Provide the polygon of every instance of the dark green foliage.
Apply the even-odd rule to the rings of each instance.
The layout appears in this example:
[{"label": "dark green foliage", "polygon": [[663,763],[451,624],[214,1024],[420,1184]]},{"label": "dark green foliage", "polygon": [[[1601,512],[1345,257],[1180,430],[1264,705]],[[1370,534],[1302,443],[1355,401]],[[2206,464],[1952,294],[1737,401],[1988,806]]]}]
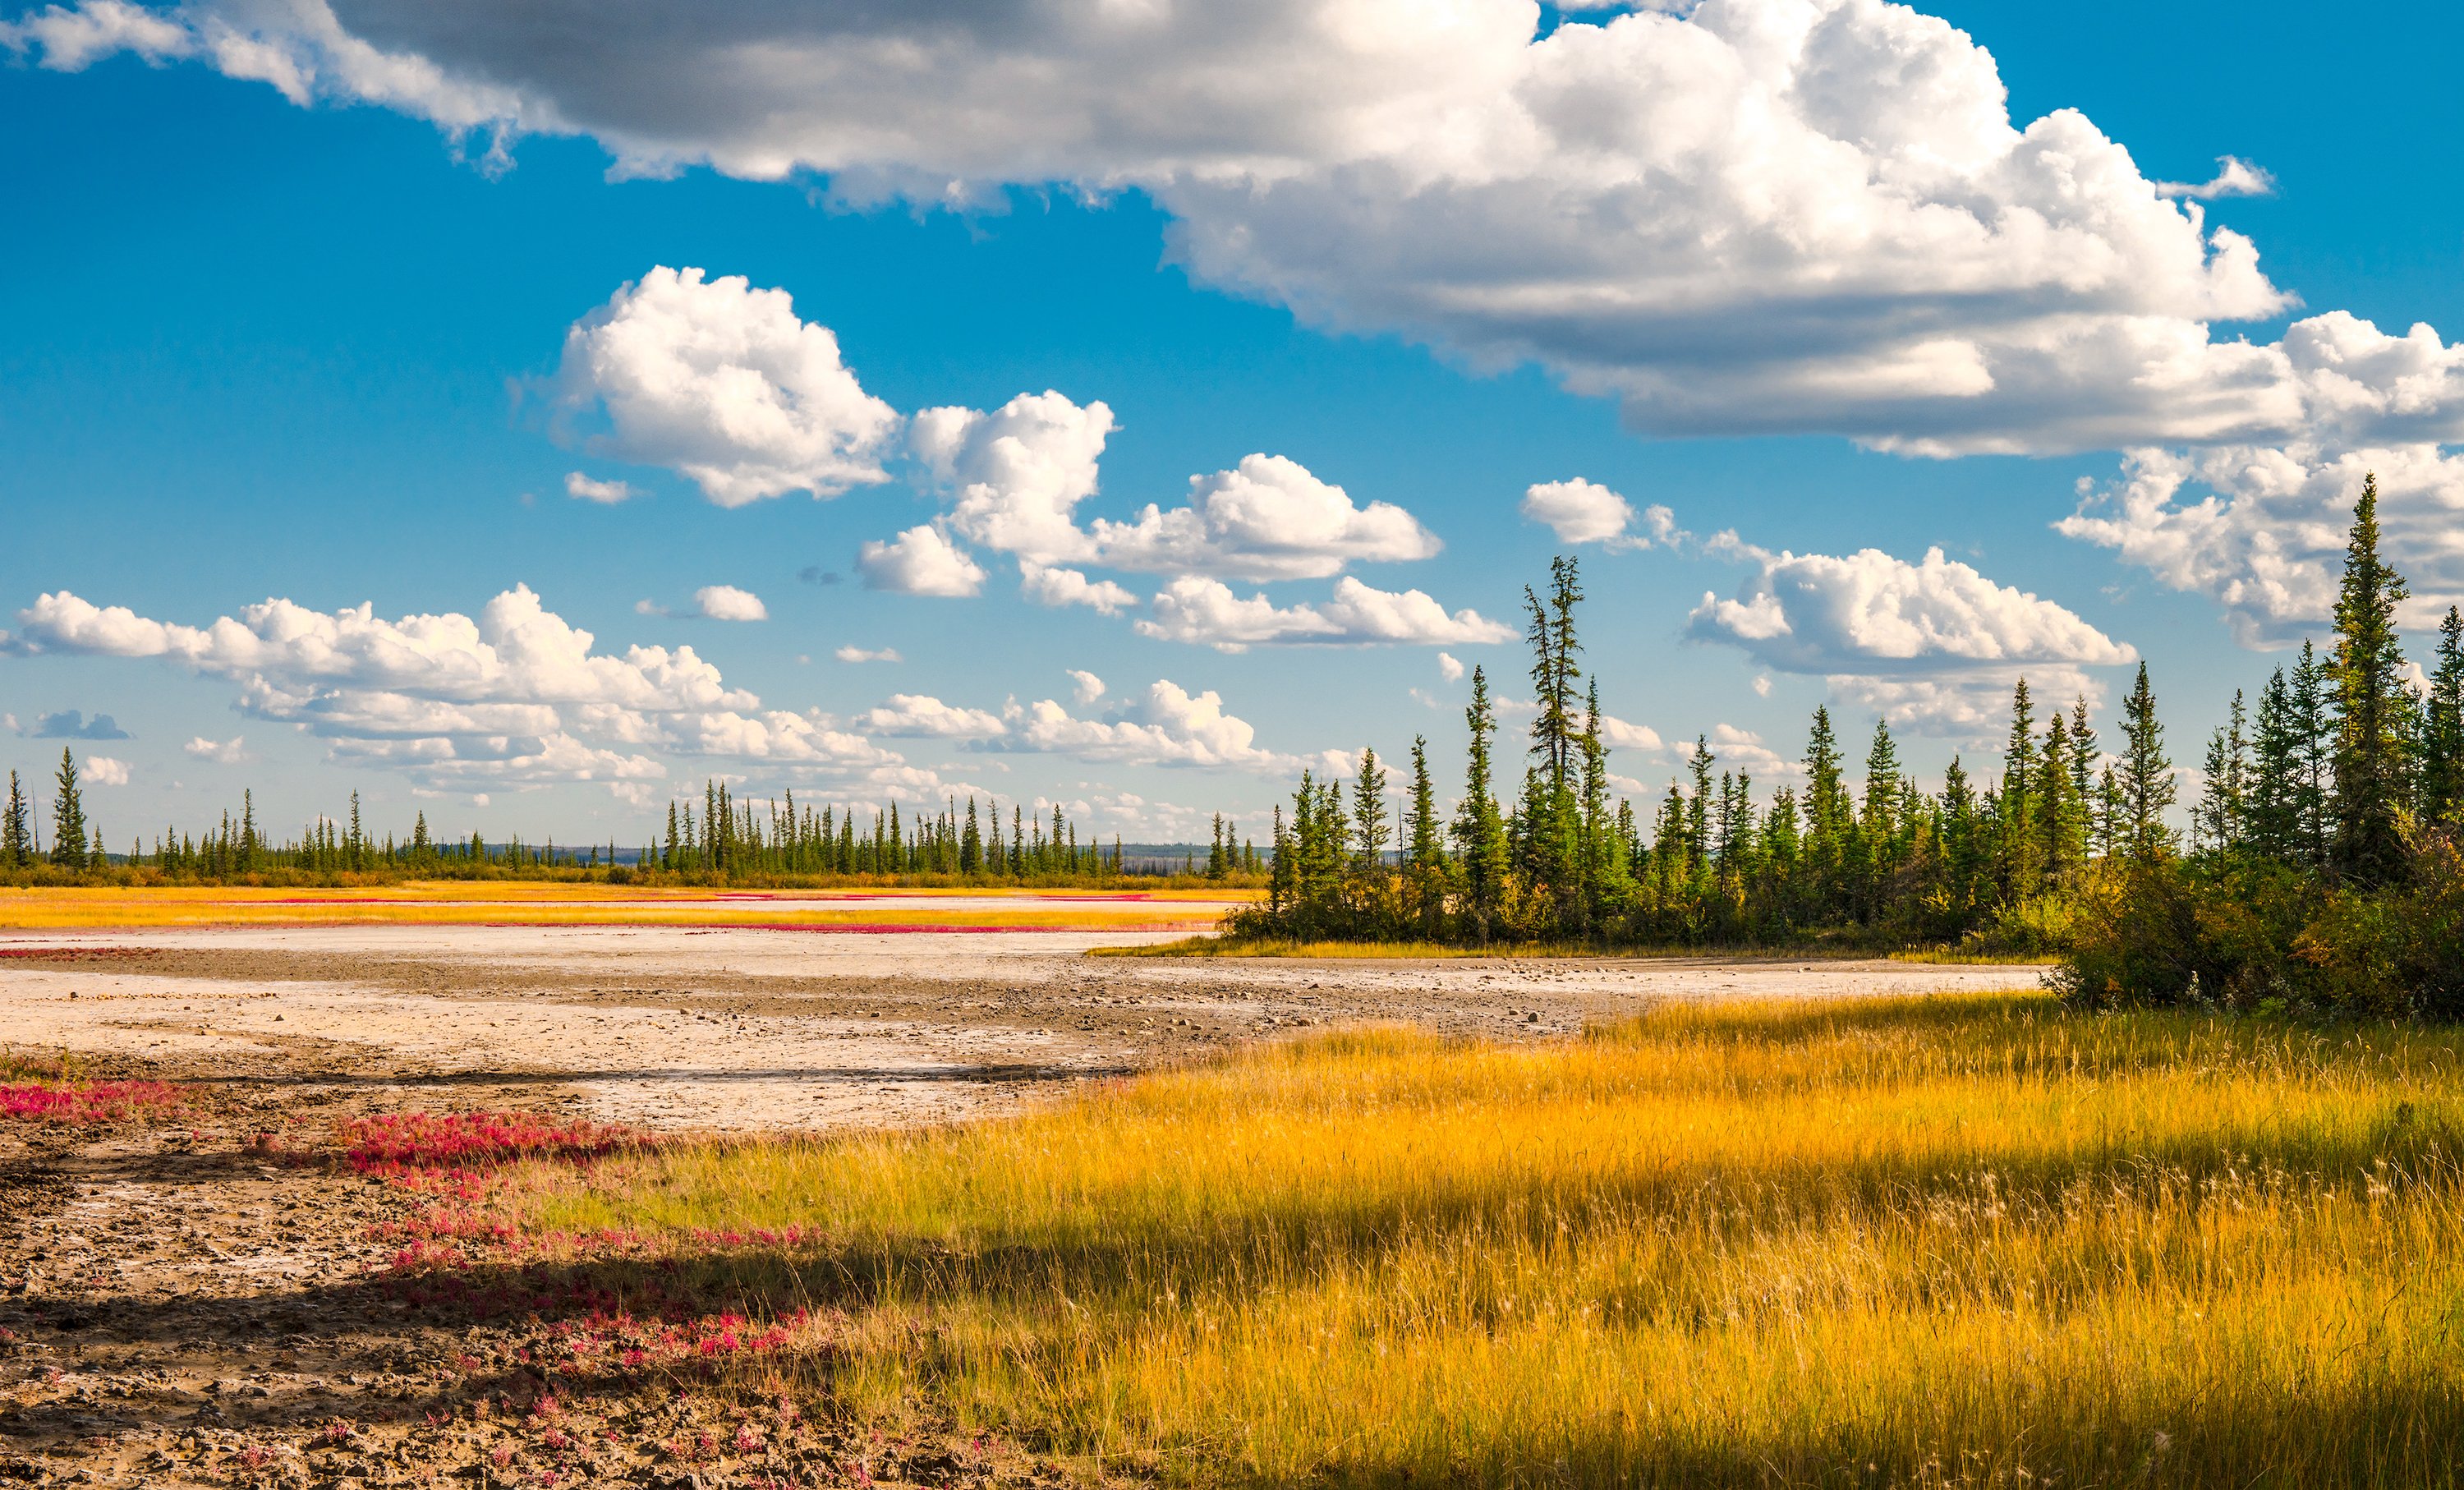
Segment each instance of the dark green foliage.
[{"label": "dark green foliage", "polygon": [[[2094,739],[2082,703],[2072,716],[2050,715],[2041,734],[2024,683],[2015,692],[2009,759],[2017,789],[1977,796],[1955,762],[1940,797],[1926,796],[1904,775],[1888,724],[1878,724],[1863,763],[1861,793],[1850,785],[1831,716],[1818,709],[1811,724],[1804,795],[1784,789],[1759,808],[1749,774],[1725,768],[1702,736],[1644,836],[1631,801],[1612,799],[1595,685],[1575,701],[1579,585],[1573,561],[1553,563],[1549,595],[1527,592],[1532,681],[1540,698],[1529,765],[1511,812],[1500,809],[1492,780],[1495,718],[1484,670],[1473,672],[1464,794],[1450,830],[1452,853],[1440,836],[1424,741],[1417,741],[1401,852],[1388,855],[1384,769],[1365,751],[1349,819],[1340,810],[1342,785],[1305,774],[1286,830],[1279,811],[1278,855],[1267,903],[1235,919],[1234,934],[1274,939],[1419,939],[1473,943],[1567,940],[1648,945],[1753,945],[1828,936],[1864,945],[1948,942],[2045,949],[2068,881],[2086,869],[2092,834],[2086,756]],[[2159,813],[2170,781],[2149,779],[2143,794]],[[2160,750],[2141,763],[2146,772],[2165,772]]]},{"label": "dark green foliage", "polygon": [[2145,864],[2174,851],[2178,838],[2163,815],[2176,801],[2178,783],[2163,745],[2163,726],[2157,715],[2145,663],[2139,664],[2134,689],[2123,704],[2124,751],[2118,778],[2123,821],[2117,832],[2118,847],[2125,856]]},{"label": "dark green foliage", "polygon": [[86,868],[88,861],[87,828],[79,781],[71,750],[64,748],[56,773],[53,812],[53,842],[49,861],[55,866],[75,870]]},{"label": "dark green foliage", "polygon": [[2408,586],[2380,557],[2375,477],[2366,478],[2355,514],[2334,623],[2337,642],[2326,670],[2333,693],[2336,733],[2333,756],[2334,815],[2334,867],[2343,878],[2363,886],[2386,885],[2401,877],[2406,864],[2404,817],[2409,797],[2408,734],[2413,698],[2403,679],[2404,660],[2393,618]]},{"label": "dark green foliage", "polygon": [[2436,667],[2422,693],[2407,683],[2394,616],[2406,587],[2380,556],[2374,479],[2358,498],[2335,618],[2336,646],[2323,665],[2307,642],[2289,675],[2279,668],[2261,690],[2245,758],[2239,706],[2210,745],[2196,854],[2187,860],[2143,855],[2107,863],[2083,885],[2075,904],[2066,983],[2073,997],[2095,1004],[2202,1001],[2238,1009],[2368,1017],[2464,1018],[2464,853],[2459,853],[2458,772],[2464,770],[2464,620],[2452,609],[2441,626]]},{"label": "dark green foliage", "polygon": [[0,869],[24,868],[35,861],[35,844],[31,809],[23,791],[17,772],[10,771],[8,797],[4,815],[0,815]]},{"label": "dark green foliage", "polygon": [[2434,668],[2425,704],[2421,744],[2421,818],[2428,822],[2464,826],[2464,616],[2452,604],[2441,624]]},{"label": "dark green foliage", "polygon": [[2209,743],[2189,853],[2172,821],[2179,787],[2145,664],[2122,705],[2120,755],[2105,762],[2084,699],[2043,717],[2024,679],[2014,687],[1999,781],[1979,785],[1954,757],[1937,796],[1904,778],[1888,724],[1878,724],[1855,789],[1828,710],[1811,719],[1802,793],[1782,790],[1758,810],[1746,774],[1723,768],[1702,736],[1652,816],[1647,842],[1630,801],[1608,802],[1595,686],[1574,709],[1576,575],[1571,560],[1552,565],[1549,596],[1527,592],[1539,716],[1520,799],[1504,814],[1492,796],[1493,714],[1483,673],[1474,672],[1467,783],[1448,856],[1421,826],[1435,815],[1424,747],[1416,742],[1406,893],[1383,855],[1331,848],[1341,826],[1318,826],[1340,789],[1305,781],[1295,803],[1300,862],[1265,909],[1239,920],[1235,931],[1265,936],[1737,946],[1830,938],[1872,947],[1925,943],[2067,954],[2065,986],[2085,1004],[2208,1002],[2230,1008],[2464,1018],[2464,613],[2449,611],[2427,690],[2408,687],[2393,618],[2405,586],[2379,558],[2374,481],[2357,502],[2330,659],[2306,643],[2293,668],[2273,672],[2251,712],[2240,693]]}]

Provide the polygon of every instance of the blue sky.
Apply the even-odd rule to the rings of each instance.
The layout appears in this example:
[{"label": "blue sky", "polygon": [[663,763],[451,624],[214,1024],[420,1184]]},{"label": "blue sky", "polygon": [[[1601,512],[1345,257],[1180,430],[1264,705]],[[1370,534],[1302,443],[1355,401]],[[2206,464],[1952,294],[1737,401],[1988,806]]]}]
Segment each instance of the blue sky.
[{"label": "blue sky", "polygon": [[[1680,741],[1727,729],[1726,757],[1771,782],[1824,700],[1859,737],[1887,712],[1923,774],[1997,732],[1989,707],[2016,675],[2111,703],[2144,656],[2184,757],[2276,647],[2318,625],[2318,587],[2354,470],[2381,469],[2398,552],[2427,606],[2461,590],[2458,370],[2442,343],[2339,341],[2334,364],[2250,365],[2232,344],[2295,348],[2327,314],[2453,329],[2464,223],[2438,67],[2464,24],[2431,7],[2337,17],[2232,6],[1934,7],[1967,40],[1883,7],[1732,0],[1683,19],[1586,10],[1552,53],[1503,0],[1462,0],[1463,36],[1371,36],[1330,61],[1284,66],[1334,7],[1277,0],[1233,29],[1161,19],[1134,42],[1158,109],[1092,29],[983,30],[929,77],[877,82],[972,111],[840,98],[868,43],[821,4],[784,25],[813,76],[772,79],[810,118],[766,124],[649,4],[579,11],[592,63],[545,62],[484,27],[425,34],[416,7],[8,8],[0,128],[25,142],[0,167],[11,231],[0,237],[0,753],[30,775],[55,759],[63,712],[111,715],[94,809],[113,838],[208,822],[247,784],[285,822],[363,791],[379,822],[637,842],[658,799],[710,775],[841,801],[965,793],[1058,800],[1131,838],[1178,836],[1219,808],[1258,823],[1302,764],[1429,734],[1451,785],[1465,685],[1440,655],[1520,683],[1519,648],[1478,640],[1561,550],[1584,557],[1590,656],[1637,792],[1657,794]],[[781,448],[626,394],[566,346],[575,326],[646,331],[656,268],[705,271],[671,305],[705,333],[779,333],[778,289],[890,424],[849,436],[884,476],[821,501],[800,489],[720,506],[686,468],[775,466]],[[1070,558],[1001,537],[1009,488],[971,509],[921,445],[926,408],[989,409],[1047,389],[1112,415],[1080,526],[1188,504],[1191,479],[1277,455],[1255,525],[1142,559],[1069,529]],[[306,613],[473,617],[516,585],[595,642],[590,683],[551,662],[474,682],[457,642],[409,667],[390,630],[343,654],[191,631],[275,597]],[[1726,193],[1675,194],[1667,57],[1818,15],[1781,102],[1795,143],[1723,145]],[[1974,81],[1973,41],[2007,88],[2010,125],[2077,108],[2128,161],[2055,211],[1970,96],[1888,73],[1910,57]],[[1925,235],[1950,207],[1987,226],[1926,256],[1839,237],[1800,256],[1726,254],[1728,234],[1820,239],[1835,192],[1890,234]],[[1517,511],[1530,486],[1578,478],[1622,494],[1646,545],[1565,539]],[[1254,640],[1154,597],[1181,584],[1221,600],[1314,607],[1332,646]],[[1418,121],[1493,110],[1505,79],[1539,98],[1637,112],[1632,136],[1546,102],[1450,156]],[[1271,109],[1228,98],[1186,139],[1171,70],[1249,62]],[[958,596],[859,552],[922,527],[982,576]],[[1022,559],[1121,588],[1112,614],[1022,596]],[[1341,487],[1357,526],[1336,538],[1288,538],[1305,481]],[[1366,642],[1335,585],[1435,600]],[[1007,90],[998,64],[1019,52],[1088,70],[1055,99]],[[2272,177],[2272,190],[2180,206],[2229,154]],[[693,615],[710,585],[759,596],[765,620]],[[2013,222],[2078,208],[2070,241],[2046,252]],[[1309,111],[1387,90],[1402,125]],[[1907,185],[1908,163],[1949,154],[1958,179]],[[2076,352],[2157,329],[2171,352]],[[567,495],[573,473],[635,493],[612,504]],[[826,444],[815,385],[782,395]],[[2233,269],[2217,228],[2255,244],[2255,270]],[[278,56],[298,102],[260,79]],[[1417,211],[1462,236],[1433,248]]]}]

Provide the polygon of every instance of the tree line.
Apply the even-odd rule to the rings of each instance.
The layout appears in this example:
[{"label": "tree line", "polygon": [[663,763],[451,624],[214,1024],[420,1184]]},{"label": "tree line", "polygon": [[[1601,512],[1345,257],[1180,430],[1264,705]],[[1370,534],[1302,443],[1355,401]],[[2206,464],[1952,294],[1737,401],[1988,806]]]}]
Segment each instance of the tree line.
[{"label": "tree line", "polygon": [[1759,799],[1749,771],[1724,766],[1704,737],[1647,819],[1611,790],[1597,685],[1585,679],[1577,620],[1583,594],[1575,559],[1553,560],[1546,588],[1525,590],[1532,718],[1518,789],[1504,800],[1498,712],[1484,669],[1473,671],[1461,799],[1441,815],[1422,737],[1392,809],[1388,766],[1367,750],[1351,783],[1304,774],[1287,813],[1277,808],[1268,897],[1234,922],[1233,935],[1276,940],[1423,941],[1460,945],[1565,942],[1656,947],[1775,945],[1825,941],[1879,948],[1949,945],[1978,952],[2074,953],[2074,982],[2104,997],[2172,997],[2189,983],[2190,965],[2107,970],[2098,959],[2137,887],[2176,886],[2171,906],[2237,866],[2271,866],[2305,905],[2427,885],[2464,814],[2464,618],[2450,608],[2426,689],[2410,687],[2394,619],[2406,588],[2380,554],[2374,477],[2357,501],[2330,649],[2304,648],[2211,740],[2187,843],[2173,821],[2180,788],[2146,667],[2141,664],[2107,750],[2085,700],[2039,701],[2024,679],[2014,686],[2002,754],[1985,776],[1955,756],[1933,793],[1904,772],[1887,721],[1879,722],[1857,770],[1826,708],[1813,712],[1799,783]]},{"label": "tree line", "polygon": [[[707,783],[700,802],[670,801],[661,831],[629,856],[613,844],[582,846],[487,842],[475,831],[466,840],[434,838],[423,810],[407,837],[374,836],[363,825],[360,796],[353,792],[346,816],[314,818],[294,837],[275,839],[259,823],[252,793],[203,835],[170,830],[114,855],[88,818],[74,756],[65,749],[53,783],[48,844],[17,773],[11,771],[6,817],[0,817],[0,879],[12,883],[358,883],[421,878],[592,879],[615,884],[775,885],[905,882],[1089,886],[1140,875],[1124,864],[1120,839],[1103,846],[1057,807],[1029,819],[1015,801],[1005,824],[997,800],[952,800],[930,816],[835,804],[740,800],[724,782]],[[1260,854],[1219,815],[1203,870],[1192,859],[1181,878],[1242,884],[1261,876]]]},{"label": "tree line", "polygon": [[[1005,824],[997,799],[967,798],[962,809],[955,795],[929,816],[903,814],[897,802],[869,812],[852,807],[799,805],[790,790],[780,803],[739,801],[724,782],[707,783],[698,816],[692,801],[670,802],[663,834],[640,861],[660,872],[689,878],[754,878],[909,877],[967,882],[1098,883],[1127,876],[1119,835],[1108,846],[1087,837],[1057,804],[1030,819],[1015,800]],[[1257,849],[1234,841],[1232,827],[1218,814],[1204,877],[1217,882],[1257,874]]]}]

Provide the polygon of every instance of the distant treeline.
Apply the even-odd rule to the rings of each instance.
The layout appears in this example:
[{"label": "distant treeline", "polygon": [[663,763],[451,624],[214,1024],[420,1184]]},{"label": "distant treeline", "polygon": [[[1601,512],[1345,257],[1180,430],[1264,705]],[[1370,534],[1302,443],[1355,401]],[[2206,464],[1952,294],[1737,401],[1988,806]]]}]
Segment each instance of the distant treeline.
[{"label": "distant treeline", "polygon": [[1646,827],[1610,789],[1596,685],[1584,689],[1575,620],[1582,594],[1574,560],[1556,559],[1546,595],[1526,589],[1535,718],[1522,787],[1508,807],[1495,794],[1497,723],[1485,674],[1473,673],[1463,798],[1441,819],[1423,740],[1416,740],[1401,822],[1389,819],[1387,770],[1367,751],[1353,784],[1303,776],[1287,819],[1277,809],[1268,899],[1234,919],[1232,935],[1257,939],[1672,947],[1836,944],[2065,954],[2071,994],[2086,1003],[2209,1000],[2235,1006],[2464,1014],[2464,616],[2448,611],[2426,689],[2411,687],[2393,618],[2407,588],[2380,556],[2374,477],[2358,499],[2329,651],[2305,644],[2293,668],[2276,670],[2252,715],[2240,695],[2210,742],[2188,844],[2168,818],[2179,788],[2144,664],[2121,711],[2119,750],[2106,756],[2083,699],[2043,713],[2023,680],[2016,687],[1998,777],[1981,782],[1954,756],[1936,794],[1904,776],[1886,722],[1878,725],[1855,785],[1826,710],[1814,712],[1801,788],[1783,788],[1760,807],[1746,772],[1726,769],[1698,738],[1683,787],[1673,783]]},{"label": "distant treeline", "polygon": [[1129,855],[1117,835],[1109,845],[1097,843],[1058,808],[1030,820],[1015,802],[1005,824],[997,802],[951,801],[930,817],[837,805],[740,801],[720,782],[707,785],[701,803],[670,802],[663,832],[642,846],[583,845],[434,839],[423,810],[406,840],[367,833],[356,791],[344,818],[319,817],[293,838],[275,840],[258,822],[252,793],[203,836],[169,831],[115,855],[87,815],[74,756],[65,749],[54,778],[47,844],[18,775],[11,771],[5,817],[0,817],[0,884],[356,884],[418,879],[534,879],[619,884],[784,886],[882,883],[1089,886],[1133,878],[1253,884],[1264,877],[1259,852],[1218,815],[1207,853]]}]

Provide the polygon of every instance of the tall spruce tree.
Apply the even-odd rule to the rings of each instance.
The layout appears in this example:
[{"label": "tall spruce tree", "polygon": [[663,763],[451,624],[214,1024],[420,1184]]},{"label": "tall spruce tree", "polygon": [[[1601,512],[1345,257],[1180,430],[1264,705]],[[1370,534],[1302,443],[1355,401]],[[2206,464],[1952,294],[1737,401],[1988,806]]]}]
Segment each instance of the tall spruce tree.
[{"label": "tall spruce tree", "polygon": [[[1806,822],[1801,854],[1814,881],[1812,890],[1819,901],[1839,894],[1853,820],[1852,804],[1844,782],[1843,759],[1826,706],[1817,706],[1811,722],[1804,761],[1809,780],[1799,807]],[[1826,905],[1814,912],[1818,915],[1829,912]]]},{"label": "tall spruce tree", "polygon": [[2124,744],[2119,784],[2124,822],[2121,835],[2123,852],[2143,864],[2167,856],[2174,850],[2176,838],[2164,814],[2177,800],[2178,784],[2163,745],[2163,726],[2159,720],[2145,664],[2141,662],[2132,692],[2123,703]]},{"label": "tall spruce tree", "polygon": [[2193,816],[2203,845],[2211,851],[2224,852],[2245,848],[2252,770],[2246,734],[2247,719],[2243,690],[2235,690],[2227,723],[2211,732],[2203,765],[2202,797]]},{"label": "tall spruce tree", "polygon": [[1999,792],[2002,873],[2007,893],[2015,901],[2035,893],[2043,870],[2035,787],[2036,747],[2033,700],[2024,676],[2014,684],[2010,726],[2006,741],[2003,777]]},{"label": "tall spruce tree", "polygon": [[1413,773],[1409,809],[1407,861],[1414,869],[1435,874],[1444,871],[1442,830],[1438,819],[1434,785],[1428,764],[1425,736],[1415,736],[1413,751]]},{"label": "tall spruce tree", "polygon": [[0,815],[0,867],[24,868],[34,861],[33,836],[31,811],[16,770],[10,771],[8,798],[4,815]]},{"label": "tall spruce tree", "polygon": [[2315,871],[2325,872],[2332,859],[2332,770],[2334,733],[2327,665],[2318,658],[2312,641],[2305,639],[2292,676],[2290,723],[2298,743],[2298,779],[2296,795],[2300,863]]},{"label": "tall spruce tree", "polygon": [[1895,834],[1902,811],[1900,797],[1902,772],[1895,743],[1885,719],[1878,719],[1866,761],[1860,829],[1869,843],[1886,842]]},{"label": "tall spruce tree", "polygon": [[1363,747],[1353,810],[1354,836],[1354,870],[1365,875],[1382,873],[1385,866],[1385,851],[1391,836],[1387,800],[1388,775],[1372,748]]},{"label": "tall spruce tree", "polygon": [[2262,689],[2254,719],[2253,756],[2245,813],[2245,836],[2250,851],[2262,858],[2288,866],[2303,860],[2301,800],[2303,741],[2298,730],[2291,689],[2284,669],[2278,667]]},{"label": "tall spruce tree", "polygon": [[2404,661],[2393,618],[2408,591],[2405,581],[2381,558],[2375,475],[2366,475],[2350,532],[2335,620],[2336,646],[2327,664],[2336,723],[2332,759],[2335,869],[2343,878],[2368,887],[2401,880],[2406,868],[2404,822],[2409,795],[2408,731],[2410,698],[2403,674]]},{"label": "tall spruce tree", "polygon": [[1469,734],[1464,796],[1459,808],[1454,831],[1463,887],[1463,911],[1479,941],[1489,940],[1505,901],[1507,851],[1503,821],[1494,794],[1492,750],[1495,717],[1482,668],[1474,667],[1471,700],[1464,713]]},{"label": "tall spruce tree", "polygon": [[2077,796],[2077,749],[2065,717],[2057,708],[2050,711],[2042,749],[2034,777],[2038,862],[2046,878],[2057,878],[2084,863],[2088,804]]},{"label": "tall spruce tree", "polygon": [[2431,675],[2422,732],[2421,815],[2426,822],[2451,826],[2464,825],[2464,614],[2452,604],[2441,623],[2435,668]]},{"label": "tall spruce tree", "polygon": [[1692,786],[1686,812],[1686,834],[1687,866],[1689,871],[1700,873],[1712,850],[1710,797],[1716,757],[1707,748],[1707,737],[1698,734],[1696,749],[1687,761]]},{"label": "tall spruce tree", "polygon": [[2078,853],[2082,863],[2090,850],[2095,831],[2100,744],[2084,694],[2077,695],[2070,717],[2069,749],[2071,775],[2070,790],[2079,814],[2079,833]]},{"label": "tall spruce tree", "polygon": [[86,868],[88,861],[87,828],[78,777],[71,750],[64,748],[55,777],[51,861],[55,866],[74,870]]}]

